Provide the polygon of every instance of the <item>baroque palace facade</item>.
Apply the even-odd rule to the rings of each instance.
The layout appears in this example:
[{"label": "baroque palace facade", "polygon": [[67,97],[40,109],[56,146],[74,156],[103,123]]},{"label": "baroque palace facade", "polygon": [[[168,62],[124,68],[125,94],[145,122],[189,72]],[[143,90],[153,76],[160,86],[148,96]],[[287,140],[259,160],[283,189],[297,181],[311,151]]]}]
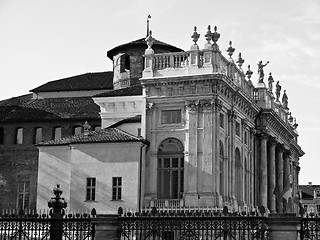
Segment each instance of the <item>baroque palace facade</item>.
[{"label": "baroque palace facade", "polygon": [[[278,81],[273,91],[273,78],[271,74],[266,79],[263,72],[267,64],[258,63],[258,78],[256,87],[251,83],[252,72],[249,67],[247,71],[242,70],[243,60],[240,53],[235,61],[232,57],[235,50],[230,42],[226,59],[221,52],[217,43],[220,36],[215,26],[213,33],[209,26],[205,37],[207,42],[201,51],[197,44],[199,36],[195,28],[192,38],[194,43],[189,51],[185,51],[154,39],[150,33],[147,37],[114,48],[107,53],[108,57],[113,60],[113,86],[91,94],[86,97],[100,107],[96,113],[100,113],[101,122],[97,123],[97,118],[90,119],[85,110],[68,117],[66,109],[56,109],[66,116],[64,122],[70,129],[75,124],[71,119],[81,116],[77,121],[87,122],[77,134],[69,132],[57,138],[47,136],[36,144],[39,154],[32,145],[35,157],[32,158],[37,168],[36,180],[37,184],[35,202],[37,208],[45,208],[52,188],[58,183],[62,186],[67,201],[71,209],[85,208],[90,209],[94,207],[101,213],[115,213],[119,206],[134,209],[139,209],[147,207],[167,208],[191,207],[219,207],[228,206],[235,210],[250,209],[263,206],[271,212],[297,212],[297,206],[293,202],[298,192],[299,159],[304,153],[298,145],[297,124],[289,111],[287,94],[283,91],[280,103],[281,87]],[[69,92],[49,87],[41,99],[67,102],[66,97],[72,98],[74,106],[78,106],[75,96],[66,96]],[[32,126],[43,124],[56,125],[57,120],[50,121],[41,119],[37,122],[31,118]],[[4,133],[9,124],[17,130],[18,122],[7,123],[3,120],[1,124]],[[83,92],[75,88],[74,95],[82,97]],[[88,125],[101,126],[101,131]],[[64,79],[64,83],[69,86],[70,80]],[[7,149],[18,147],[12,143]],[[18,190],[15,198],[20,199]],[[40,95],[35,89],[32,93]],[[74,109],[70,108],[68,112],[72,113]],[[15,153],[10,156],[12,162]]]}]

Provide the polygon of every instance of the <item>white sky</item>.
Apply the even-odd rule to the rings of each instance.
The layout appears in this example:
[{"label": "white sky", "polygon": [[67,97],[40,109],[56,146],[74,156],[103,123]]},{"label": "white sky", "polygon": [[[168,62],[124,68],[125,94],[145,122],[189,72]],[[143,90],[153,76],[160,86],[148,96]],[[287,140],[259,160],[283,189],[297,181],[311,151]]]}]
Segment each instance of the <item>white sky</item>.
[{"label": "white sky", "polygon": [[154,38],[186,50],[192,45],[191,36],[194,26],[198,26],[198,31],[201,35],[198,44],[202,48],[205,42],[204,37],[207,25],[216,26],[221,35],[218,44],[223,52],[228,47],[228,43],[231,39],[235,50],[234,59],[240,51],[245,62],[243,67],[245,71],[249,63],[254,72],[253,83],[257,84],[257,64],[259,60],[271,62],[265,69],[266,77],[271,71],[275,81],[279,80],[283,90],[287,90],[290,111],[297,119],[300,145],[306,153],[300,160],[301,171],[299,184],[306,184],[311,181],[315,184],[320,184],[319,167],[317,149],[320,140],[320,100],[319,96],[320,84],[317,74],[320,67],[320,0],[314,0],[254,0],[215,0],[188,1],[184,0],[124,0],[120,1],[102,0],[0,0],[0,100],[28,93],[32,89],[49,81],[89,72],[110,71],[112,67],[111,61],[105,56],[107,51],[118,45],[142,38],[146,33],[146,19],[149,13],[152,17],[150,24]]}]

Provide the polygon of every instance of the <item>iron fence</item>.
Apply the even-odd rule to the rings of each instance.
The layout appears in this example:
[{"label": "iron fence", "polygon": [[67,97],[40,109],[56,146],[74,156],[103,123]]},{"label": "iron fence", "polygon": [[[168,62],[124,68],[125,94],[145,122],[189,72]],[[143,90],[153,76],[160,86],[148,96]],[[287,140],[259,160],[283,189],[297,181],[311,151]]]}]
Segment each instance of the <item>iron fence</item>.
[{"label": "iron fence", "polygon": [[122,240],[170,240],[209,240],[213,239],[217,240],[238,239],[244,240],[259,239],[268,239],[269,236],[265,217],[260,215],[256,212],[246,213],[229,213],[226,207],[223,211],[201,210],[168,210],[158,211],[154,208],[152,211],[137,213],[128,212],[124,213],[119,208],[120,220],[120,234]]},{"label": "iron fence", "polygon": [[[57,219],[51,218],[49,214],[21,214],[17,214],[13,213],[8,214],[8,213],[0,215],[0,239],[3,240],[11,239],[14,240],[44,240],[53,239],[51,236],[53,232],[57,231],[61,231],[62,239],[65,240],[93,240],[95,236],[95,230],[94,226],[92,222],[92,215],[86,213],[82,214],[66,214],[63,218]],[[52,226],[59,226],[60,224],[61,228],[54,229]]]},{"label": "iron fence", "polygon": [[305,217],[302,217],[300,221],[300,232],[299,230],[301,240],[320,240],[320,218],[317,216],[313,217],[309,216]]}]

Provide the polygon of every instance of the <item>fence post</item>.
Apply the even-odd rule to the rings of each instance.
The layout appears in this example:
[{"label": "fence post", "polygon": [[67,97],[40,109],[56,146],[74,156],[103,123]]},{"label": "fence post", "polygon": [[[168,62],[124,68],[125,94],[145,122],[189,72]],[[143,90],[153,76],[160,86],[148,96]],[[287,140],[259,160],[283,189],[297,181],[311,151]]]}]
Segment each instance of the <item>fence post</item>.
[{"label": "fence post", "polygon": [[283,213],[285,214],[270,213],[268,219],[267,218],[267,223],[269,230],[269,239],[272,240],[294,240],[298,239],[298,232],[300,229],[300,219],[293,213]]},{"label": "fence post", "polygon": [[50,231],[50,239],[58,240],[62,240],[63,228],[63,221],[62,221],[65,211],[63,209],[67,207],[67,203],[63,200],[65,199],[60,197],[63,191],[60,189],[60,185],[58,183],[57,186],[53,190],[55,197],[52,197],[50,201],[48,201],[48,207],[51,208],[50,211],[51,220]]},{"label": "fence post", "polygon": [[106,240],[104,239],[113,240],[120,240],[120,226],[119,215],[113,214],[115,215],[97,215],[97,217],[92,219],[92,223],[94,224],[95,228],[95,240]]}]

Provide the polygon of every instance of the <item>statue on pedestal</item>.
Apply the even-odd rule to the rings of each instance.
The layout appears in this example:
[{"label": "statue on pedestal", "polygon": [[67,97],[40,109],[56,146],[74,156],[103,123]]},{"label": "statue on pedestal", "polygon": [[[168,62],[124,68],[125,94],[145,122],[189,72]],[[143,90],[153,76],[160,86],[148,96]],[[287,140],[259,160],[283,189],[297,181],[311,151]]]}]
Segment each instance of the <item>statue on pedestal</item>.
[{"label": "statue on pedestal", "polygon": [[276,102],[279,102],[280,93],[281,89],[281,84],[280,86],[279,81],[277,81],[276,86]]},{"label": "statue on pedestal", "polygon": [[259,82],[259,83],[263,83],[264,76],[264,72],[263,69],[269,62],[268,60],[265,65],[264,63],[263,65],[262,61],[259,61],[258,66]]},{"label": "statue on pedestal", "polygon": [[271,74],[271,72],[269,73],[268,82],[268,91],[272,93],[273,88],[273,84],[274,80]]},{"label": "statue on pedestal", "polygon": [[282,97],[282,104],[285,109],[289,108],[288,107],[288,98],[286,92],[286,91],[285,89]]}]

